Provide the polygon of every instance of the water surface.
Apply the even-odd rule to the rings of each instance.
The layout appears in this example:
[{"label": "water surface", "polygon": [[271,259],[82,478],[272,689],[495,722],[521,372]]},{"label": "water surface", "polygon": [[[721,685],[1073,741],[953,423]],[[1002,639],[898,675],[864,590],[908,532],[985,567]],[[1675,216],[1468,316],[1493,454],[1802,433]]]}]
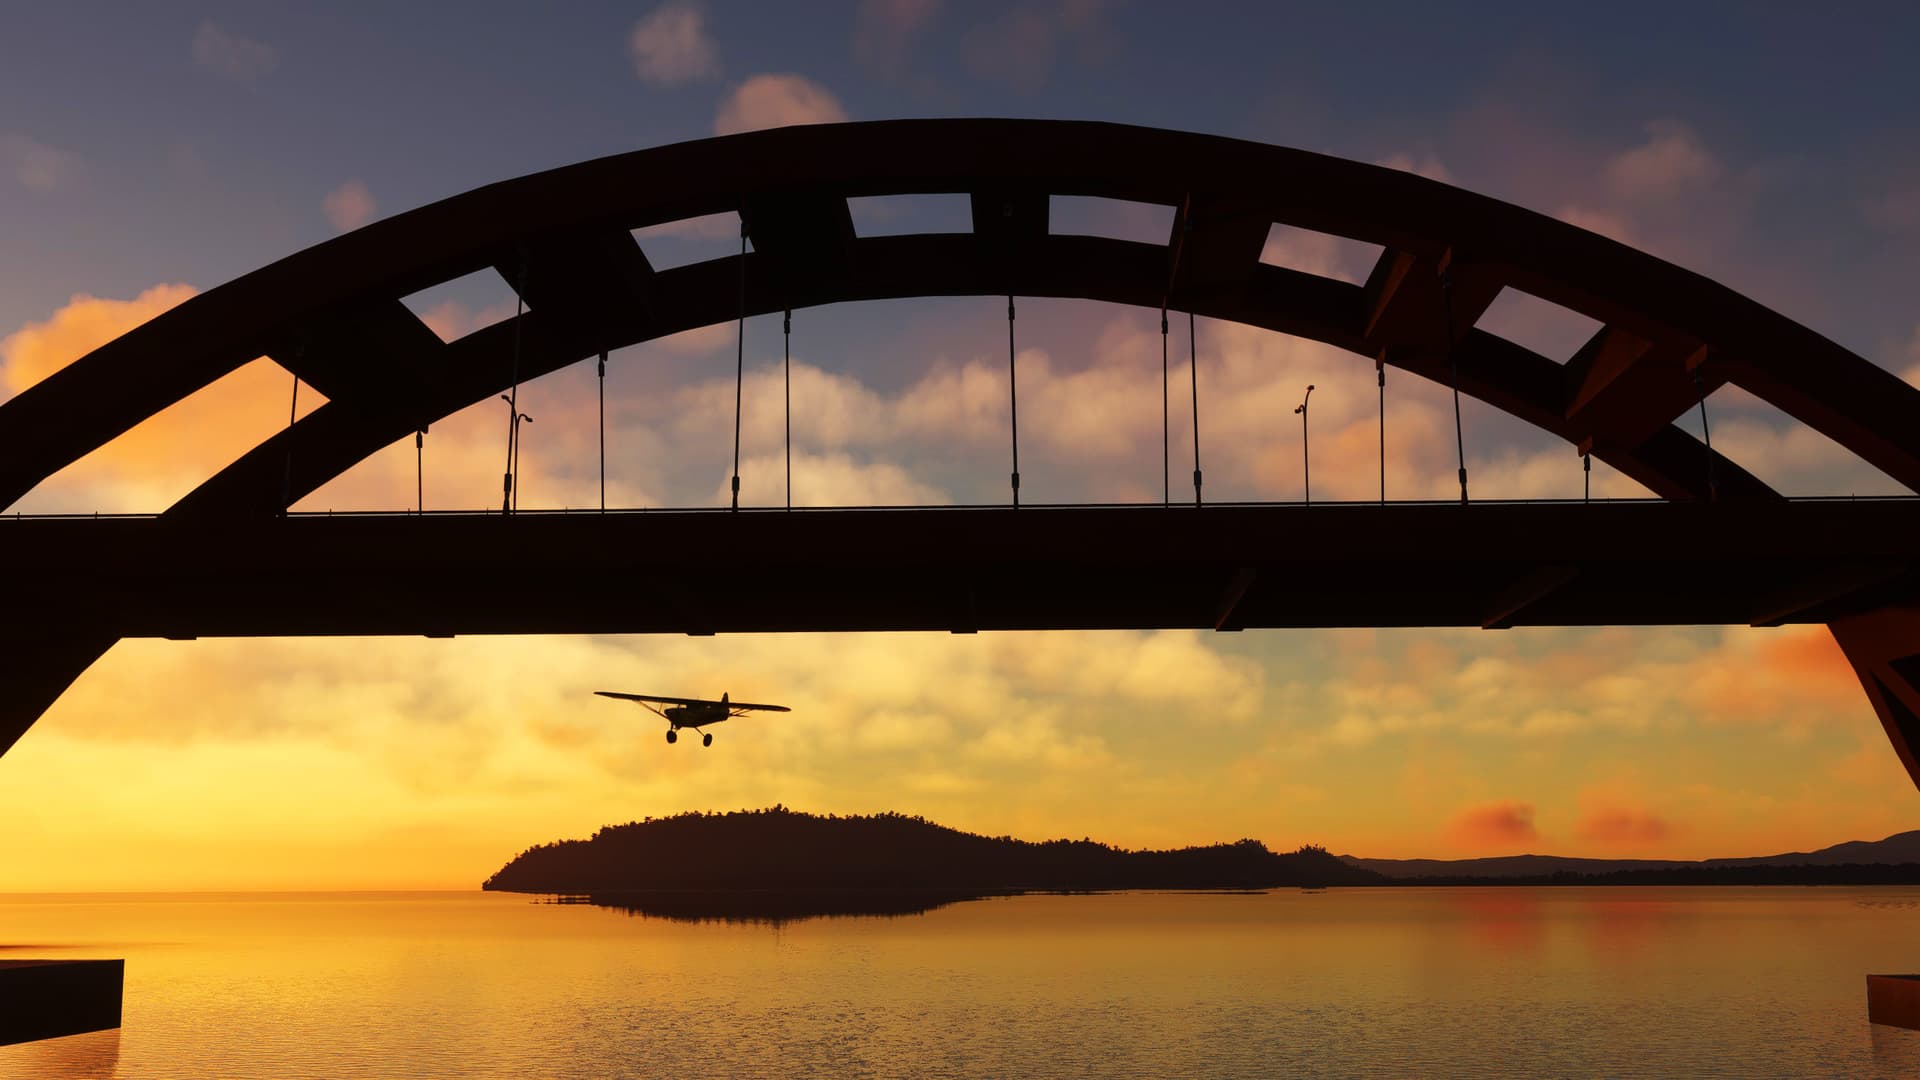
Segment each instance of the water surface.
[{"label": "water surface", "polygon": [[689,922],[494,893],[0,897],[0,942],[37,946],[1,954],[127,958],[124,1028],[0,1050],[0,1076],[154,1077],[1209,1076],[1920,1076],[1920,1034],[1866,1024],[1864,973],[1920,970],[1920,888],[1872,888],[1651,888],[1333,889],[1318,893],[1033,895],[962,902],[908,917],[815,918],[779,923]]}]

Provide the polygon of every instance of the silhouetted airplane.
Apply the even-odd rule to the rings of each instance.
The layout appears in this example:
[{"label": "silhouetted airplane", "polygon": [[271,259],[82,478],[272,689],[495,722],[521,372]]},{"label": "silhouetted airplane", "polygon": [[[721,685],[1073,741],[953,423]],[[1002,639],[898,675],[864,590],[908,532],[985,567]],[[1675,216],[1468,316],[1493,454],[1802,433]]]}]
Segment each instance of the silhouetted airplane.
[{"label": "silhouetted airplane", "polygon": [[[678,728],[689,727],[699,731],[705,726],[720,723],[753,711],[788,712],[787,706],[730,702],[725,692],[719,701],[633,694],[605,691],[595,691],[600,696],[635,702],[663,717],[670,725],[666,733],[666,742],[676,743]],[[712,734],[702,731],[703,745],[710,746],[713,739]],[[664,709],[657,708],[656,704],[669,706]]]}]

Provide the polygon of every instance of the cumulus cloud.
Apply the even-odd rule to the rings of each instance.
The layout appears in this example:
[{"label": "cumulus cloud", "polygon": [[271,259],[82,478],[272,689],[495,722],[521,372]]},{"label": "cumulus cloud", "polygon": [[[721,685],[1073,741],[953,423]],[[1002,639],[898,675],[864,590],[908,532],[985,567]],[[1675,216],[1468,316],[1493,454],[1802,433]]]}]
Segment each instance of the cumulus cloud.
[{"label": "cumulus cloud", "polygon": [[[1378,495],[1379,408],[1366,362],[1314,342],[1202,321],[1200,327],[1202,437],[1209,489],[1223,498],[1294,499],[1301,493],[1300,430],[1291,413],[1307,383],[1316,383],[1312,434],[1314,493],[1318,498],[1371,499]],[[1064,363],[1046,348],[1023,348],[1018,357],[1023,481],[1033,483],[1033,498],[1066,501],[1146,501],[1160,496],[1162,438],[1160,340],[1152,319],[1125,314],[1090,321],[1077,312],[1061,326],[1088,344],[1086,355]],[[977,501],[986,491],[950,485],[948,475],[1005,476],[999,461],[1009,435],[1009,375],[1004,355],[914,358],[920,374],[884,393],[849,375],[827,373],[797,358],[793,368],[795,445],[853,451],[899,463],[960,501]],[[1451,404],[1442,387],[1393,373],[1388,390],[1388,488],[1393,498],[1446,497],[1454,481]],[[1579,460],[1570,447],[1532,445],[1484,438],[1470,402],[1467,435],[1475,492],[1485,497],[1579,496]],[[673,408],[659,421],[680,445],[697,445],[732,427],[735,392],[730,372],[676,387]],[[782,438],[783,386],[779,367],[751,366],[763,332],[750,326],[742,437],[750,455],[779,447]],[[734,328],[720,325],[658,347],[689,356],[728,350]],[[1172,408],[1170,437],[1176,476],[1192,439],[1189,409]],[[1190,377],[1183,334],[1175,334],[1169,376],[1176,398],[1184,398]],[[1639,486],[1601,466],[1594,473],[1595,496],[1645,494]],[[1036,327],[1050,315],[1023,312],[1023,327]],[[704,500],[711,473],[685,494]]]},{"label": "cumulus cloud", "polygon": [[194,36],[191,49],[194,62],[203,69],[240,81],[251,81],[273,72],[278,62],[277,50],[266,43],[231,32],[210,21],[201,22]]},{"label": "cumulus cloud", "polygon": [[1114,40],[1104,18],[1111,5],[1105,0],[1059,0],[1059,3],[1018,6],[974,28],[962,40],[962,60],[976,77],[1028,93],[1045,85],[1062,52],[1074,53],[1084,62],[1111,55]]},{"label": "cumulus cloud", "polygon": [[68,151],[16,134],[0,134],[0,167],[4,167],[22,187],[36,191],[54,191],[79,171],[81,162],[78,156]]},{"label": "cumulus cloud", "polygon": [[185,284],[158,284],[127,301],[80,294],[73,297],[46,320],[28,324],[0,340],[0,387],[11,393],[20,392],[104,344],[194,295],[196,290]]},{"label": "cumulus cloud", "polygon": [[1627,139],[1589,134],[1591,126],[1569,122],[1538,96],[1537,87],[1512,84],[1489,92],[1447,124],[1446,163],[1462,185],[1545,213],[1752,291],[1761,272],[1772,273],[1764,259],[1753,259],[1755,236],[1769,233],[1753,228],[1759,208],[1785,193],[1781,184],[1800,166],[1792,160],[1746,161],[1727,158],[1685,117],[1655,115],[1646,119],[1637,136]]},{"label": "cumulus cloud", "polygon": [[900,69],[913,43],[940,9],[942,0],[863,0],[856,23],[853,52],[861,62],[884,72],[892,73]]},{"label": "cumulus cloud", "polygon": [[1912,335],[1895,360],[1895,370],[1899,372],[1905,381],[1920,388],[1920,325],[1916,325]]},{"label": "cumulus cloud", "polygon": [[1060,26],[1051,13],[1024,7],[1010,10],[969,33],[963,41],[963,57],[970,71],[981,79],[1024,91],[1035,91],[1047,81],[1054,63]]},{"label": "cumulus cloud", "polygon": [[1632,226],[1622,215],[1585,206],[1569,205],[1559,209],[1554,216],[1567,223],[1630,246],[1638,246]]},{"label": "cumulus cloud", "polygon": [[737,212],[731,211],[688,218],[681,218],[635,230],[636,239],[644,244],[649,237],[666,237],[703,239],[736,238],[740,235],[740,218]]},{"label": "cumulus cloud", "polygon": [[1870,716],[1857,680],[1825,628],[1815,625],[1768,629],[1732,628],[1686,631],[1559,630],[1522,632],[1525,638],[1490,638],[1475,631],[1439,631],[1322,662],[1301,711],[1321,719],[1293,739],[1297,750],[1406,746],[1437,733],[1497,740],[1515,747],[1561,744],[1570,739],[1605,740],[1677,737],[1676,733],[1741,727],[1792,742],[1847,728]]},{"label": "cumulus cloud", "polygon": [[720,68],[717,47],[707,34],[702,8],[691,2],[673,2],[661,5],[635,25],[628,42],[636,73],[641,79],[660,84],[674,84],[718,76]]},{"label": "cumulus cloud", "polygon": [[1451,839],[1470,848],[1511,852],[1516,848],[1536,842],[1540,838],[1534,823],[1535,809],[1531,804],[1515,801],[1500,801],[1487,804],[1467,807],[1456,814],[1447,828]]},{"label": "cumulus cloud", "polygon": [[1630,200],[1657,200],[1695,191],[1713,183],[1723,172],[1721,165],[1690,129],[1674,120],[1657,120],[1648,124],[1646,141],[1615,156],[1606,166],[1606,182],[1615,195]]},{"label": "cumulus cloud", "polygon": [[1861,708],[1864,701],[1858,678],[1829,631],[1821,625],[1795,625],[1768,630],[1727,632],[1721,647],[1671,671],[1666,682],[1706,723],[1727,726],[1775,726],[1794,733]]},{"label": "cumulus cloud", "polygon": [[1412,173],[1433,180],[1445,183],[1453,183],[1452,173],[1438,157],[1429,151],[1417,155],[1407,152],[1397,152],[1375,162],[1375,164],[1388,168]]},{"label": "cumulus cloud", "polygon": [[337,232],[347,232],[361,227],[373,220],[376,213],[376,205],[372,195],[364,183],[358,180],[351,180],[341,185],[326,195],[323,201],[323,208],[329,222]]},{"label": "cumulus cloud", "polygon": [[849,118],[839,101],[823,87],[801,76],[793,74],[761,74],[748,79],[733,90],[722,104],[715,119],[714,130],[719,135],[793,125],[844,122]]},{"label": "cumulus cloud", "polygon": [[[952,503],[951,497],[937,488],[915,480],[904,468],[889,462],[861,462],[846,453],[795,453],[792,462],[792,501],[798,507],[863,506],[926,506]],[[764,455],[742,460],[742,506],[777,506],[785,504],[785,456]],[[715,504],[731,501],[730,479],[722,479],[711,498]]]},{"label": "cumulus cloud", "polygon": [[1915,179],[1914,186],[1894,188],[1877,193],[1864,201],[1862,209],[1865,217],[1872,224],[1899,232],[1920,231],[1920,179]]},{"label": "cumulus cloud", "polygon": [[1638,852],[1656,848],[1672,836],[1674,828],[1667,820],[1643,808],[1619,806],[1600,806],[1588,810],[1575,826],[1575,835],[1581,842],[1612,852]]},{"label": "cumulus cloud", "polygon": [[1281,225],[1271,227],[1260,258],[1263,262],[1354,284],[1364,281],[1381,253],[1378,246],[1311,230]]},{"label": "cumulus cloud", "polygon": [[419,318],[444,341],[452,341],[515,316],[519,309],[515,300],[503,300],[477,307],[456,299],[443,300],[417,312]]},{"label": "cumulus cloud", "polygon": [[[291,381],[285,370],[267,360],[256,360],[146,421],[51,478],[21,500],[21,508],[37,512],[152,512],[161,510],[217,470],[285,425]],[[96,348],[190,298],[195,292],[189,285],[156,285],[128,301],[78,295],[44,321],[30,323],[0,341],[0,387],[18,393]],[[308,387],[300,401],[303,414],[324,401]]]}]

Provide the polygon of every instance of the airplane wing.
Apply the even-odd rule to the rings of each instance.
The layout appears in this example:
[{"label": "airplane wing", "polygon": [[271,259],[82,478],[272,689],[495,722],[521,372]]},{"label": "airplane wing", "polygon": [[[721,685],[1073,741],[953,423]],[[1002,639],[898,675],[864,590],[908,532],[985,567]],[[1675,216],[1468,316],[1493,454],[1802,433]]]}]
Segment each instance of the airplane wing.
[{"label": "airplane wing", "polygon": [[777,705],[746,703],[705,699],[694,699],[604,691],[595,691],[595,695],[630,701],[677,705],[724,705],[734,710],[755,711],[788,712],[788,707]]},{"label": "airplane wing", "polygon": [[595,695],[629,701],[676,705],[716,705],[720,702],[701,699],[690,699],[674,697],[658,696],[605,691],[595,691]]}]

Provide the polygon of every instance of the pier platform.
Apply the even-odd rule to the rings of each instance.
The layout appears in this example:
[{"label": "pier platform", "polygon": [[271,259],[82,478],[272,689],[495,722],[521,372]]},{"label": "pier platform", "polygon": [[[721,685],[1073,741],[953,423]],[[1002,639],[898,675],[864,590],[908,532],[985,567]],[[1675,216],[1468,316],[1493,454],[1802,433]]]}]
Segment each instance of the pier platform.
[{"label": "pier platform", "polygon": [[124,959],[0,959],[0,1046],[114,1028],[121,1025],[124,975]]}]

